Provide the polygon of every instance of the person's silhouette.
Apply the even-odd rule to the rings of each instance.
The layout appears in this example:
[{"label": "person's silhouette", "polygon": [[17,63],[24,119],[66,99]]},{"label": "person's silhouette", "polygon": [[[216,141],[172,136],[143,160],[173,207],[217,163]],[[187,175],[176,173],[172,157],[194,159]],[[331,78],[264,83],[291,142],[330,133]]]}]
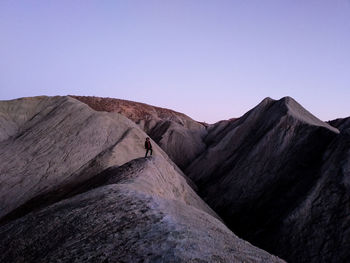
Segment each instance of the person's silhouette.
[{"label": "person's silhouette", "polygon": [[147,136],[145,143],[145,147],[146,151],[145,158],[147,157],[149,150],[150,152],[151,157],[152,155],[152,146],[150,140],[149,136],[148,138]]}]

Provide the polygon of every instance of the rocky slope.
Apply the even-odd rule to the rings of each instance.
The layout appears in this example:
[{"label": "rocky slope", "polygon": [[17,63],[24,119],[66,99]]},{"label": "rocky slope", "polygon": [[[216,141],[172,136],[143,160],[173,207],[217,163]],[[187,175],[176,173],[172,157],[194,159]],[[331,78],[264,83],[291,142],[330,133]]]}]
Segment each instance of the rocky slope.
[{"label": "rocky slope", "polygon": [[231,229],[241,237],[264,249],[281,257],[289,262],[341,262],[350,256],[348,248],[349,236],[349,223],[348,210],[345,206],[349,198],[349,190],[346,185],[349,176],[349,147],[346,132],[339,134],[339,130],[319,120],[291,98],[287,97],[277,101],[267,98],[256,107],[239,119],[218,124],[211,127],[205,140],[209,148],[197,158],[184,172],[197,183],[202,198],[221,216]]},{"label": "rocky slope", "polygon": [[[130,120],[119,114],[94,111],[86,105],[70,97],[36,97],[0,102],[0,128],[2,141],[0,141],[0,201],[0,218],[18,208],[37,196],[53,190],[59,190],[62,185],[66,185],[72,182],[82,181],[113,165],[120,165],[133,159],[144,156],[144,140],[147,135]],[[164,152],[155,144],[155,152],[168,158]],[[22,208],[23,212],[29,208]]]},{"label": "rocky slope", "polygon": [[[276,262],[280,260],[242,240],[229,231],[222,221],[236,234],[257,246],[290,262],[346,262],[349,257],[350,223],[350,118],[338,119],[325,124],[288,96],[278,101],[267,98],[241,118],[222,121],[212,125],[201,124],[180,113],[140,103],[114,99],[90,97],[38,97],[0,102],[0,249],[0,261],[6,262],[12,258],[19,262],[79,262],[83,261],[96,262]],[[144,155],[143,145],[146,132],[153,138],[156,158],[136,159]],[[163,148],[197,185],[199,195],[209,204],[211,209],[196,194],[188,184],[194,185],[169,158]]]},{"label": "rocky slope", "polygon": [[[281,226],[280,241],[286,247],[284,251],[288,251],[288,257],[293,259],[296,262],[347,262],[350,256],[349,248],[350,244],[350,136],[350,125],[344,126],[342,131],[330,145],[323,156],[323,162],[317,176],[317,180],[312,188],[304,197],[302,203],[293,210],[289,214],[284,220]],[[288,247],[294,247],[294,250],[287,250]],[[302,244],[297,246],[294,244]]]},{"label": "rocky slope", "polygon": [[102,173],[85,184],[80,184],[73,195],[55,204],[4,225],[0,229],[1,238],[0,243],[0,262],[7,262],[282,262],[281,260],[261,250],[238,238],[222,223],[215,216],[186,183],[182,176],[162,158],[158,157],[135,159],[120,167],[112,167]]},{"label": "rocky slope", "polygon": [[340,130],[344,130],[349,128],[350,126],[350,117],[346,118],[341,118],[327,122],[332,126],[338,128]]},{"label": "rocky slope", "polygon": [[136,123],[160,146],[179,167],[183,169],[200,153],[205,149],[205,144],[203,143],[203,139],[206,134],[206,129],[204,125],[181,113],[170,110],[141,103],[118,99],[80,96],[71,96],[85,103],[95,110],[99,111],[116,112],[122,114]]},{"label": "rocky slope", "polygon": [[0,262],[281,262],[283,261],[237,237],[223,224],[221,220],[197,195],[189,185],[189,181],[181,171],[153,141],[156,156],[149,158],[138,158],[144,155],[143,142],[147,135],[133,122],[118,113],[98,112],[72,97],[36,97],[0,102],[0,237]]}]

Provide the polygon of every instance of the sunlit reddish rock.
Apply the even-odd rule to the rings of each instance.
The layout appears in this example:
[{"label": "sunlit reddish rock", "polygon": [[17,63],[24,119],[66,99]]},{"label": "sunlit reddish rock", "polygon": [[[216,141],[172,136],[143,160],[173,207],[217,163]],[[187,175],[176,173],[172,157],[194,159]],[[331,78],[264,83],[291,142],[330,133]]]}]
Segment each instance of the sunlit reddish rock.
[{"label": "sunlit reddish rock", "polygon": [[85,103],[95,110],[100,111],[116,112],[122,114],[136,123],[160,146],[179,167],[184,169],[195,157],[205,149],[205,145],[203,139],[207,133],[205,125],[194,120],[182,113],[167,109],[153,106],[142,103],[110,98],[91,97],[81,96],[71,96]]}]

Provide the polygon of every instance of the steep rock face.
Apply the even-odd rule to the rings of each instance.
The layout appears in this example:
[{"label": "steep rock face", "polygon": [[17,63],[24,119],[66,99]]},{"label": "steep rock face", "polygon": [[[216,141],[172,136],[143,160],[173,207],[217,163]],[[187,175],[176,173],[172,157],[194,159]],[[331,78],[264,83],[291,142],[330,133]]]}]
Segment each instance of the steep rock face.
[{"label": "steep rock face", "polygon": [[[71,182],[81,181],[113,165],[119,165],[144,155],[143,145],[146,134],[134,123],[120,114],[103,112],[96,112],[86,105],[70,97],[36,97],[9,101],[0,101],[0,137],[3,141],[0,141],[0,218],[37,196],[53,190]],[[154,144],[156,154],[166,155],[158,146]]]},{"label": "steep rock face", "polygon": [[169,156],[180,168],[184,168],[200,153],[206,148],[202,138],[207,134],[205,126],[195,121],[184,114],[170,110],[141,103],[124,100],[108,98],[77,96],[71,96],[85,103],[95,110],[99,111],[116,112],[121,114],[132,120],[140,126]]},{"label": "steep rock face", "polygon": [[255,108],[239,119],[224,123],[219,123],[220,127],[211,127],[206,141],[210,143],[208,149],[193,162],[184,172],[198,184],[200,195],[223,219],[233,231],[241,237],[266,250],[292,262],[298,262],[299,258],[293,251],[306,250],[302,254],[308,261],[312,257],[322,263],[323,258],[317,247],[312,245],[313,239],[308,240],[310,246],[306,248],[302,242],[289,243],[285,241],[296,237],[300,242],[302,235],[297,232],[289,232],[284,228],[283,223],[306,199],[320,178],[319,170],[323,162],[323,154],[331,142],[336,138],[339,133],[337,129],[321,121],[308,112],[292,98],[287,97],[277,101],[268,98],[264,100]]},{"label": "steep rock face", "polygon": [[70,193],[72,196],[39,211],[34,212],[0,227],[0,262],[147,262],[281,262],[283,261],[236,237],[192,190],[181,175],[162,156],[134,160],[120,167],[112,167],[75,188],[76,193]]},{"label": "steep rock face", "polygon": [[[305,196],[303,202],[284,218],[280,228],[282,229],[279,242],[285,246],[283,250],[289,253],[284,256],[290,258],[297,262],[347,262],[350,256],[349,245],[350,247],[350,138],[350,129],[342,131],[330,145],[323,157],[323,164],[319,173],[318,179],[311,190]],[[295,249],[289,251],[287,247],[294,247]],[[294,244],[300,244],[298,247]]]}]

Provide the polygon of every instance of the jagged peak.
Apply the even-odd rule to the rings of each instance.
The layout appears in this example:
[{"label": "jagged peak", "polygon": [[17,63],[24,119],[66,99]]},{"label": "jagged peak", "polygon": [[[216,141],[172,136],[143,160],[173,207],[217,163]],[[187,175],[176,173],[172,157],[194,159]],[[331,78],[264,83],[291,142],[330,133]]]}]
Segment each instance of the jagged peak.
[{"label": "jagged peak", "polygon": [[288,96],[281,98],[278,102],[282,105],[286,107],[288,115],[292,116],[300,121],[307,123],[311,125],[324,127],[329,129],[333,131],[334,132],[339,133],[339,130],[333,127],[327,123],[322,121],[307,110],[299,103],[293,98]]},{"label": "jagged peak", "polygon": [[273,99],[269,97],[264,98],[258,105],[244,115],[243,118],[249,118],[249,116],[263,116],[264,114],[268,114],[270,115],[278,112],[281,116],[288,115],[302,122],[310,125],[324,127],[336,133],[339,133],[339,130],[333,127],[327,123],[319,119],[307,110],[293,98],[289,96],[285,96],[278,100]]}]

